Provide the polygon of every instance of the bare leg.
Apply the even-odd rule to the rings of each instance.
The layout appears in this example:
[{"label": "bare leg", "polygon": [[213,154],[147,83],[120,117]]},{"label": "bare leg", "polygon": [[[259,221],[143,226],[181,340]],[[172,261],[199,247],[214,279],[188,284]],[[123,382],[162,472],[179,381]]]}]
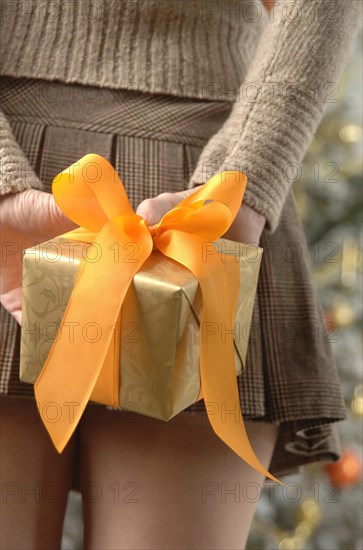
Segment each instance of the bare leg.
[{"label": "bare leg", "polygon": [[[151,550],[182,550],[244,549],[264,478],[245,463],[216,436],[206,417],[180,413],[168,423],[124,411],[97,410],[90,404],[80,426],[80,452],[85,529],[84,537],[86,549]],[[278,428],[270,423],[246,422],[246,428],[255,451],[264,465],[269,466],[276,440]]]},{"label": "bare leg", "polygon": [[54,550],[60,548],[64,516],[69,488],[72,481],[74,466],[74,437],[61,455],[57,453],[42,423],[34,399],[1,396],[0,402],[1,408],[0,416],[1,422],[0,457],[2,491],[1,508],[1,547],[5,550]]}]

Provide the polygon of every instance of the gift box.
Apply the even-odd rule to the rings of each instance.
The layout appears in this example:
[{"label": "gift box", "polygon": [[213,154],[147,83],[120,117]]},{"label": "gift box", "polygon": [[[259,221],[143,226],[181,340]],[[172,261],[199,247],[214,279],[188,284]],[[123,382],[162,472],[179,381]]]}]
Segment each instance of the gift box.
[{"label": "gift box", "polygon": [[231,225],[239,211],[247,180],[243,172],[229,171],[219,173],[165,214],[158,223],[151,226],[133,210],[121,180],[105,158],[91,154],[70,166],[53,180],[52,191],[58,206],[79,228],[24,252],[23,310],[20,379],[33,383],[37,406],[44,424],[58,452],[62,452],[76,428],[89,400],[167,421],[203,397],[212,429],[234,452],[254,468],[274,481],[280,482],[265,469],[252,449],[243,422],[236,376],[244,369],[252,313],[262,250],[221,238]]},{"label": "gift box", "polygon": [[[155,250],[135,275],[125,297],[117,325],[108,329],[114,332],[114,344],[120,348],[119,356],[112,359],[116,363],[111,367],[119,383],[119,403],[110,401],[97,394],[97,386],[90,400],[103,403],[167,421],[200,398],[201,388],[199,364],[199,346],[202,300],[198,280],[187,268]],[[94,319],[89,319],[85,326],[66,326],[59,332],[61,322],[73,289],[81,260],[87,255],[92,244],[58,237],[35,247],[25,250],[23,264],[23,315],[20,360],[20,379],[24,382],[35,384],[56,338],[65,340],[69,346],[75,346],[75,334],[80,331],[91,347],[97,340],[100,331],[105,329]],[[262,252],[261,248],[219,238],[216,242],[206,244],[205,251],[206,256],[217,251],[222,255],[233,257],[239,264],[241,282],[234,325],[234,354],[236,375],[241,373],[245,365],[252,313]],[[206,340],[211,332],[220,331],[221,340],[227,327],[210,325],[204,329]],[[232,263],[226,262],[227,273]],[[99,296],[101,306],[103,296]]]}]

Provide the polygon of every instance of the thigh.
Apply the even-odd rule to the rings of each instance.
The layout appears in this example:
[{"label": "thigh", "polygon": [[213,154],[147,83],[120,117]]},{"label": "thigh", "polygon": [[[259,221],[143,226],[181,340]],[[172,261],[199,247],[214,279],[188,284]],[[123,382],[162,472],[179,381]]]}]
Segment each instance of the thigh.
[{"label": "thigh", "polygon": [[[162,549],[244,549],[251,521],[265,479],[245,463],[217,437],[204,415],[179,414],[170,421],[166,422],[123,411],[112,411],[90,405],[81,421],[79,434],[81,483],[84,511],[85,533],[85,546],[90,549],[100,548],[133,550]],[[252,444],[262,463],[268,468],[276,440],[277,426],[258,422],[246,422],[246,427]]]},{"label": "thigh", "polygon": [[60,456],[55,449],[42,423],[34,400],[20,397],[1,396],[0,401],[1,408],[0,457],[2,493],[1,506],[1,547],[7,550],[16,549],[45,550],[60,548],[62,529],[68,493],[74,475],[75,453],[74,438]]}]

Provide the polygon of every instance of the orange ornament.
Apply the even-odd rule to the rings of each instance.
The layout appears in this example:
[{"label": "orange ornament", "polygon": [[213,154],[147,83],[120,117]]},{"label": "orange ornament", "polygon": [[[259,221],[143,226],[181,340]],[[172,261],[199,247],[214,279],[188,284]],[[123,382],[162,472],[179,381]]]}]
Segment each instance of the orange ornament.
[{"label": "orange ornament", "polygon": [[325,469],[331,481],[340,487],[357,484],[361,480],[362,474],[362,459],[356,452],[349,450],[344,450],[342,457],[338,462],[326,465]]},{"label": "orange ornament", "polygon": [[274,5],[275,1],[276,0],[263,0],[263,3],[268,11],[271,11]]},{"label": "orange ornament", "polygon": [[336,328],[336,324],[334,320],[334,316],[329,312],[326,312],[324,316],[325,320],[325,325],[328,332],[329,333],[334,332],[334,331]]}]

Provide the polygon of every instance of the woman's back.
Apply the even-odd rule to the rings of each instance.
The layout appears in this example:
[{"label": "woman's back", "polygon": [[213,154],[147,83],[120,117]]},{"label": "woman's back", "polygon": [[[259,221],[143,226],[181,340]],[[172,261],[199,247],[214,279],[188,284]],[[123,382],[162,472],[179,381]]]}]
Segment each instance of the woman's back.
[{"label": "woman's back", "polygon": [[116,88],[126,88],[149,92],[164,93],[187,97],[234,100],[239,87],[245,77],[259,38],[268,19],[267,12],[261,2],[248,0],[214,0],[210,1],[192,0],[131,0],[99,2],[78,1],[74,2],[29,0],[25,2],[7,2],[2,6],[1,31],[5,54],[1,63],[1,73],[10,76],[41,78]]}]

